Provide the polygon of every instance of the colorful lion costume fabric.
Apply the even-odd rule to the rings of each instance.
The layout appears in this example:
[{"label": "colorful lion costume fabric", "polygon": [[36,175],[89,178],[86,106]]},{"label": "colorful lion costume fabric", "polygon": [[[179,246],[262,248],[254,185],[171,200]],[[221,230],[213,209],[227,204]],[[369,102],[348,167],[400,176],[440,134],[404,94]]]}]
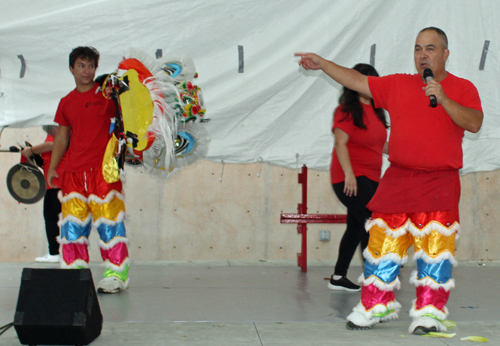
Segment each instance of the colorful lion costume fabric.
[{"label": "colorful lion costume fabric", "polygon": [[188,165],[205,156],[209,142],[208,137],[201,124],[207,121],[204,117],[206,111],[201,90],[193,81],[197,76],[192,59],[184,56],[174,56],[156,60],[137,50],[130,50],[120,63],[116,72],[108,77],[103,85],[103,92],[106,97],[116,98],[117,118],[111,130],[113,135],[109,143],[103,162],[103,171],[106,181],[111,182],[117,181],[124,162],[134,164],[143,164],[150,173],[167,178],[178,168]]}]

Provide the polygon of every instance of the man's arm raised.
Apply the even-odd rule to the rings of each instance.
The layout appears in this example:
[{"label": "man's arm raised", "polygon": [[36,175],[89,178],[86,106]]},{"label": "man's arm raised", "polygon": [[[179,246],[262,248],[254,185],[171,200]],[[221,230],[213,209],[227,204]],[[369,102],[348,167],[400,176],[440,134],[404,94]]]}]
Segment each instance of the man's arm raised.
[{"label": "man's arm raised", "polygon": [[368,97],[372,97],[368,83],[368,77],[353,69],[343,67],[325,59],[313,53],[295,53],[295,55],[300,57],[299,65],[308,70],[316,70],[320,69],[330,77],[340,84],[348,88],[356,91]]},{"label": "man's arm raised", "polygon": [[71,130],[71,128],[66,126],[59,126],[58,133],[57,133],[53,144],[51,161],[48,173],[47,178],[49,185],[53,188],[57,188],[57,186],[53,185],[53,179],[58,176],[56,170],[66,151],[68,147]]}]

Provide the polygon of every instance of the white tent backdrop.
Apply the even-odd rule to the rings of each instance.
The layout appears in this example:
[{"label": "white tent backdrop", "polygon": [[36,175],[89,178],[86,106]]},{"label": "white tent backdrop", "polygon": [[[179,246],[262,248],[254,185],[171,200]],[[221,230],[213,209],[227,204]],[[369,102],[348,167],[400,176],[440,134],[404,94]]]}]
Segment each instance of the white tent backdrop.
[{"label": "white tent backdrop", "polygon": [[[0,126],[25,127],[52,123],[58,101],[74,87],[74,81],[68,70],[68,55],[72,48],[81,45],[92,45],[101,52],[98,74],[114,71],[123,54],[131,47],[142,49],[153,57],[159,48],[165,56],[171,53],[190,55],[194,60],[199,76],[197,83],[202,89],[210,122],[205,126],[211,138],[208,160],[241,163],[261,161],[292,168],[304,164],[315,169],[328,169],[333,141],[330,130],[332,112],[336,105],[341,87],[318,72],[306,72],[298,67],[294,52],[313,51],[342,65],[350,67],[359,62],[369,63],[373,44],[375,48],[375,67],[381,75],[396,73],[414,73],[413,48],[417,31],[428,26],[437,26],[447,32],[451,54],[446,68],[455,75],[469,79],[476,85],[482,98],[485,121],[479,134],[466,133],[463,144],[465,153],[463,173],[498,169],[500,165],[500,117],[496,103],[500,98],[499,85],[500,64],[498,56],[500,2],[496,0],[471,1],[463,0],[409,0],[405,1],[387,0],[309,0],[214,0],[208,1],[160,0],[77,0],[2,0],[0,6]],[[483,70],[479,69],[485,41],[490,41]],[[238,45],[243,47],[244,71],[240,74]],[[20,79],[21,69],[21,54],[26,64],[25,76]]]}]

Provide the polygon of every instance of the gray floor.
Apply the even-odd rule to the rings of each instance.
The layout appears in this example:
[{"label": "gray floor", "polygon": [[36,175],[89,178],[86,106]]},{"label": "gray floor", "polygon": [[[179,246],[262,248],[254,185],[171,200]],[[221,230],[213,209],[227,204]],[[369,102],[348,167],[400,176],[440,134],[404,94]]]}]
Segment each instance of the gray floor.
[{"label": "gray floor", "polygon": [[[131,285],[127,291],[113,295],[98,295],[104,321],[102,333],[92,344],[93,346],[136,345],[177,345],[181,346],[242,345],[258,346],[355,345],[369,344],[386,346],[390,344],[411,345],[464,345],[460,338],[473,335],[487,337],[491,345],[500,345],[500,300],[497,292],[500,274],[500,265],[496,263],[461,263],[454,271],[456,286],[449,301],[450,319],[458,323],[454,338],[433,338],[409,335],[407,331],[410,319],[407,313],[416,288],[407,282],[413,267],[410,263],[401,271],[403,287],[396,295],[403,307],[400,319],[379,325],[368,331],[350,331],[345,329],[345,317],[359,300],[359,293],[329,291],[325,278],[331,274],[331,263],[310,260],[308,273],[302,273],[294,261],[204,261],[190,262],[135,263],[131,268]],[[0,267],[0,326],[13,321],[19,290],[21,272],[24,267],[41,268],[58,268],[54,265],[43,265],[31,263],[16,264],[2,263]],[[12,328],[0,337],[0,344],[5,346],[20,345],[16,331]],[[101,278],[104,269],[96,262],[92,267],[94,283]],[[360,266],[350,268],[349,276],[354,282],[361,272]]]}]

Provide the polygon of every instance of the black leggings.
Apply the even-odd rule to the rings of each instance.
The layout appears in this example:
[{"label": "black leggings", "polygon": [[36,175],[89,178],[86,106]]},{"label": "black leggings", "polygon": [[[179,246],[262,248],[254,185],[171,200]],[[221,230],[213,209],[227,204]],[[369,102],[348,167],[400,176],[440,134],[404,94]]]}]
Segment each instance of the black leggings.
[{"label": "black leggings", "polygon": [[57,237],[59,236],[60,232],[58,224],[59,217],[59,213],[61,213],[61,204],[57,196],[60,189],[48,189],[45,194],[43,208],[43,212],[45,223],[46,234],[49,246],[49,255],[59,255],[59,244],[57,241]]},{"label": "black leggings", "polygon": [[357,196],[353,196],[349,197],[343,192],[344,188],[344,182],[332,184],[333,190],[343,205],[347,207],[347,227],[339,245],[339,252],[334,274],[346,277],[348,269],[357,247],[360,243],[363,251],[368,245],[369,234],[365,229],[365,221],[371,217],[371,212],[365,207],[369,202],[375,193],[378,186],[378,182],[373,181],[365,176],[356,177],[357,183]]}]

